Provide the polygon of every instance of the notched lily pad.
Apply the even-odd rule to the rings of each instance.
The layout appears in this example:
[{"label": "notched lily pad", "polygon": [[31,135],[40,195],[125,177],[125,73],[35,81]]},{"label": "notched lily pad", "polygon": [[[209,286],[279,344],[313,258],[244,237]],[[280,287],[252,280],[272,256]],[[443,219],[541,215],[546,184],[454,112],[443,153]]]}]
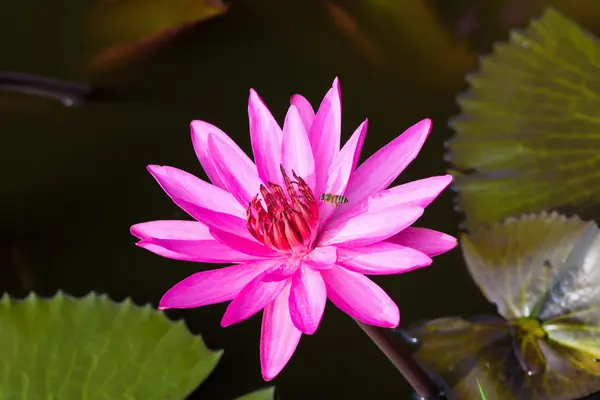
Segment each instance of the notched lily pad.
[{"label": "notched lily pad", "polygon": [[170,400],[185,399],[210,373],[218,362],[221,352],[208,350],[200,337],[193,337],[182,322],[172,322],[161,312],[147,306],[140,307],[127,300],[121,303],[115,303],[107,297],[93,294],[77,299],[59,293],[50,300],[31,295],[24,300],[16,300],[4,295],[0,303],[0,399],[63,399],[121,399]]},{"label": "notched lily pad", "polygon": [[482,228],[462,237],[461,244],[470,273],[488,299],[497,306],[501,317],[479,317],[475,319],[449,318],[438,319],[410,329],[408,335],[417,338],[420,346],[415,354],[416,359],[446,382],[454,399],[477,398],[479,394],[478,382],[482,385],[489,400],[573,400],[600,390],[600,273],[600,231],[595,223],[582,221],[578,218],[567,218],[556,213],[543,213],[497,223],[490,228]]},{"label": "notched lily pad", "polygon": [[457,134],[448,144],[447,158],[453,163],[454,186],[458,191],[458,205],[466,214],[466,226],[470,228],[530,212],[553,210],[576,213],[586,219],[598,217],[600,210],[600,154],[600,42],[555,9],[550,8],[524,31],[512,31],[509,42],[496,45],[493,53],[480,60],[480,71],[468,77],[471,88],[458,99],[463,114],[451,120],[450,124]]}]

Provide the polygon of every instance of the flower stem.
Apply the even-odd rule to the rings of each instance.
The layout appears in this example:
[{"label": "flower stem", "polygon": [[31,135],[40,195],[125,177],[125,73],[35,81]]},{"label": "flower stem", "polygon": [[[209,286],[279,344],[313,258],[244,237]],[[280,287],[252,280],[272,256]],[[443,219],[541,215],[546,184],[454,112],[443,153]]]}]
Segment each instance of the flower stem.
[{"label": "flower stem", "polygon": [[441,395],[440,389],[427,374],[406,351],[399,342],[399,340],[392,335],[390,330],[365,324],[356,320],[359,326],[379,348],[412,387],[416,394],[425,399],[436,398]]}]

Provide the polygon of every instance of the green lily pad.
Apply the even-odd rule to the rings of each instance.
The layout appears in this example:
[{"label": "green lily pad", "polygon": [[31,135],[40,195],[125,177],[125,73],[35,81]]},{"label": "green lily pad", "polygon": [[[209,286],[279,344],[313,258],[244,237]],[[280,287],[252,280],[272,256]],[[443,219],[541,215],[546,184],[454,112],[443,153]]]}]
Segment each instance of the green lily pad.
[{"label": "green lily pad", "polygon": [[565,217],[556,213],[542,213],[535,215],[527,215],[519,219],[510,218],[489,228],[481,228],[461,238],[462,249],[470,272],[487,298],[497,306],[501,317],[455,318],[442,318],[412,328],[407,332],[409,336],[415,337],[420,345],[414,357],[429,370],[443,379],[457,398],[476,398],[480,395],[478,382],[484,387],[488,400],[573,400],[600,390],[600,272],[600,231],[595,223]]},{"label": "green lily pad", "polygon": [[271,387],[269,388],[263,389],[252,392],[245,395],[235,400],[273,400],[274,398],[274,389],[275,388]]},{"label": "green lily pad", "polygon": [[587,219],[599,216],[600,210],[600,153],[600,42],[555,9],[550,8],[524,31],[512,31],[509,42],[496,45],[493,53],[480,60],[480,71],[468,77],[471,88],[458,99],[462,114],[451,120],[450,124],[457,134],[448,144],[447,158],[453,163],[454,186],[458,191],[458,205],[466,215],[465,225],[470,229],[480,224],[490,224],[508,217],[546,210],[574,212]]},{"label": "green lily pad", "polygon": [[59,293],[50,300],[31,295],[24,300],[16,300],[4,295],[0,303],[0,399],[8,400],[17,399],[95,400],[118,399],[170,400],[185,399],[210,373],[219,361],[221,352],[208,350],[200,337],[193,337],[182,322],[172,322],[161,312],[147,306],[141,307],[128,300],[117,304],[106,296],[93,294],[77,299]]}]

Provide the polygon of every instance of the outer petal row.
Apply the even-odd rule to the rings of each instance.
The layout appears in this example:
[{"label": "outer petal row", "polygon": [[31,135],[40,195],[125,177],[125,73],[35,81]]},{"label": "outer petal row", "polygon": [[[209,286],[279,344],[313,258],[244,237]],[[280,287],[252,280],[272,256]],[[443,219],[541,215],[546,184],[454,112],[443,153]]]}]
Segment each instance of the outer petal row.
[{"label": "outer petal row", "polygon": [[322,318],[326,303],[327,298],[327,294],[324,281],[319,271],[303,265],[292,277],[291,295],[289,301],[291,318],[295,326],[302,332],[306,334],[312,334],[316,332]]},{"label": "outer petal row", "polygon": [[321,234],[319,246],[333,245],[344,246],[363,246],[385,240],[414,223],[423,213],[424,209],[420,207],[407,207],[401,204],[382,204],[374,200],[361,205],[352,212],[345,214],[345,218],[335,218],[328,223]]},{"label": "outer petal row", "polygon": [[417,155],[425,141],[431,128],[431,120],[425,119],[409,128],[401,135],[379,150],[362,164],[353,174],[345,193],[351,203],[355,203],[360,202],[367,197],[387,188]]},{"label": "outer petal row", "polygon": [[248,170],[252,170],[256,171],[256,167],[250,159],[228,135],[218,128],[213,125],[203,121],[196,120],[191,123],[191,129],[192,141],[195,152],[205,172],[213,184],[222,189],[228,190],[226,183],[216,170],[213,164],[213,157],[210,153],[208,143],[209,136],[214,135],[226,143],[232,150],[235,155],[230,161],[236,164],[237,169]]},{"label": "outer petal row", "polygon": [[136,245],[159,255],[169,258],[180,260],[213,263],[221,263],[242,262],[262,258],[255,254],[253,255],[235,250],[228,245],[216,239],[208,226],[200,222],[194,221],[184,221],[155,221],[137,224],[131,227],[131,234],[141,239]]},{"label": "outer petal row", "polygon": [[432,261],[430,257],[417,250],[390,242],[379,242],[368,246],[347,248],[339,248],[338,251],[337,263],[347,269],[360,273],[370,275],[382,275],[403,273],[418,268],[430,265]]},{"label": "outer petal row", "polygon": [[283,166],[288,174],[293,171],[303,178],[310,188],[314,191],[316,179],[314,158],[308,135],[298,110],[293,104],[289,109],[284,123],[281,161]]},{"label": "outer petal row", "polygon": [[296,328],[291,318],[289,306],[290,284],[288,284],[276,299],[265,308],[263,315],[260,344],[260,356],[262,375],[267,382],[277,376],[287,363],[293,354],[298,344],[302,334],[300,330]]},{"label": "outer petal row", "polygon": [[326,185],[329,169],[340,150],[341,130],[341,98],[339,82],[336,77],[332,87],[326,95],[319,108],[309,132],[309,137],[314,157],[316,176],[316,193],[322,193]]},{"label": "outer petal row", "polygon": [[407,228],[421,216],[424,208],[430,204],[451,181],[451,176],[447,175],[419,180],[379,192],[364,199],[360,203],[346,204],[328,221],[321,234],[320,245],[329,245],[336,244],[344,246],[355,245],[360,246],[384,240]]},{"label": "outer petal row", "polygon": [[160,301],[159,306],[160,309],[178,308],[191,308],[228,301],[236,298],[242,289],[268,269],[273,267],[275,261],[271,260],[262,260],[218,269],[205,271],[194,274],[183,280],[175,285],[164,294]]},{"label": "outer petal row", "polygon": [[[282,142],[283,135],[280,127],[262,100],[253,89],[250,93],[248,109],[251,141],[255,160],[259,178],[265,183],[270,182],[281,184],[282,180],[280,170]],[[253,190],[257,191],[258,187]]]},{"label": "outer petal row", "polygon": [[391,298],[377,285],[365,276],[361,274],[347,270],[339,266],[335,266],[330,269],[321,271],[321,273],[326,285],[328,298],[340,309],[354,318],[368,324],[378,326],[392,328],[398,326],[400,316],[398,308]]},{"label": "outer petal row", "polygon": [[[366,134],[369,121],[365,120],[355,131],[349,140],[345,144],[342,149],[338,154],[330,168],[329,173],[324,192],[338,194],[344,194],[351,175],[356,167],[364,141]],[[324,203],[320,203],[319,207],[320,219],[322,224],[326,224],[329,218],[333,215],[336,210],[328,204]]]},{"label": "outer petal row", "polygon": [[413,248],[431,257],[447,252],[457,246],[457,239],[447,234],[426,228],[416,227],[410,227],[387,239],[387,241],[393,243]]}]

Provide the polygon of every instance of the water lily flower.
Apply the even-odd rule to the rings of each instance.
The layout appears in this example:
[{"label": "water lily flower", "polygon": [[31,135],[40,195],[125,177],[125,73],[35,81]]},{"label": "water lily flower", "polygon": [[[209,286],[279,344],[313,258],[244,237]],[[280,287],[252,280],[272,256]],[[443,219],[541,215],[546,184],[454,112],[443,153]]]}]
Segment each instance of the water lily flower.
[{"label": "water lily flower", "polygon": [[[308,101],[300,95],[293,96],[282,129],[256,92],[250,91],[248,111],[254,163],[221,129],[202,121],[192,121],[191,126],[193,146],[201,164],[212,184],[174,167],[150,165],[148,170],[174,202],[195,219],[153,221],[134,225],[130,231],[140,240],[137,245],[161,256],[173,259],[209,263],[232,263],[227,267],[196,273],[173,286],[160,300],[160,309],[199,307],[231,300],[220,324],[225,327],[247,319],[263,309],[260,352],[263,379],[269,380],[275,377],[289,361],[302,335],[315,333],[321,320],[327,299],[352,317],[367,324],[391,328],[399,325],[399,309],[392,299],[366,275],[396,274],[431,265],[431,257],[455,248],[455,238],[433,230],[410,226],[423,214],[424,210],[452,180],[450,175],[432,177],[393,187],[387,188],[417,155],[430,131],[431,120],[420,121],[356,167],[367,129],[366,119],[340,149],[341,105],[339,84],[337,78],[315,113]],[[320,200],[322,194],[340,195],[348,202],[340,204]]]}]

